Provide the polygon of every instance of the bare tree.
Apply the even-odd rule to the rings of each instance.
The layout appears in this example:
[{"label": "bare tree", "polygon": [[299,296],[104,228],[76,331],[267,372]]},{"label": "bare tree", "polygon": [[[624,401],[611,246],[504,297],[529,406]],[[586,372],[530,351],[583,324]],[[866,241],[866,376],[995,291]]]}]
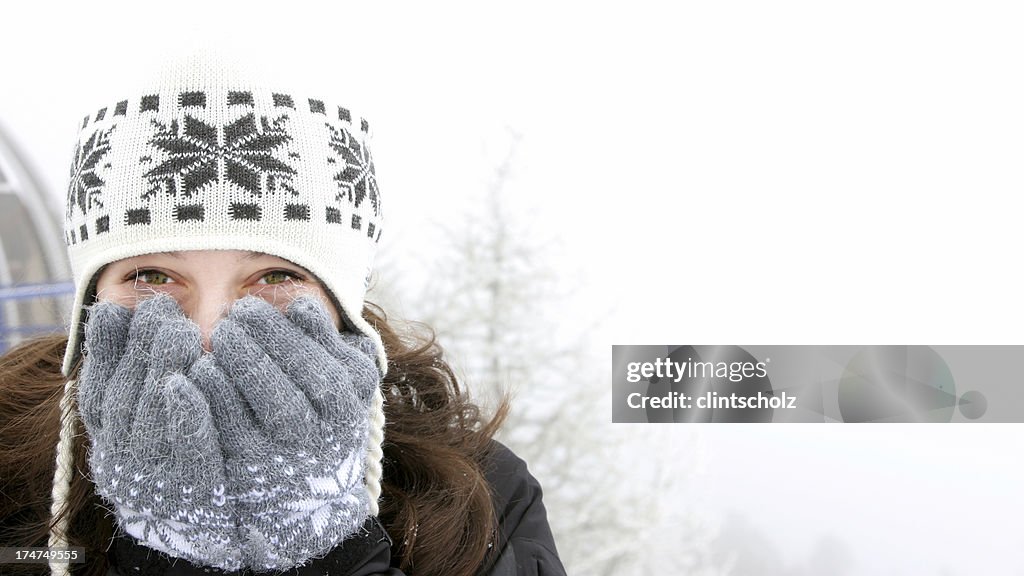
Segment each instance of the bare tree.
[{"label": "bare tree", "polygon": [[[558,274],[547,255],[559,240],[532,227],[529,210],[509,206],[508,185],[520,136],[512,133],[506,153],[478,205],[466,207],[464,218],[440,225],[446,246],[432,251],[443,256],[430,264],[429,281],[420,291],[382,298],[403,301],[418,319],[433,327],[452,361],[477,395],[488,403],[506,391],[514,397],[513,410],[501,440],[523,457],[544,486],[545,502],[563,561],[570,573],[620,575],[653,573],[720,574],[710,554],[713,531],[677,502],[665,506],[665,499],[684,493],[693,470],[693,443],[663,442],[681,454],[660,453],[642,465],[650,477],[638,478],[628,456],[666,430],[653,426],[643,430],[637,446],[609,422],[610,388],[605,371],[609,352],[590,340],[600,320],[562,317],[565,304],[579,291]],[[392,274],[398,262],[383,262],[382,277]]]}]

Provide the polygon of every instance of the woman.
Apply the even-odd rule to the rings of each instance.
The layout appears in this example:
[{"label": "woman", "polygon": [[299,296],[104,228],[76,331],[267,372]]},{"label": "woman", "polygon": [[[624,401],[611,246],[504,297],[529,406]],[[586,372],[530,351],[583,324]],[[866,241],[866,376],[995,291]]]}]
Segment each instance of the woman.
[{"label": "woman", "polygon": [[210,573],[367,574],[562,574],[537,484],[520,459],[491,439],[506,409],[487,421],[464,396],[434,339],[397,334],[379,309],[363,301],[383,220],[365,120],[337,104],[296,92],[274,91],[202,61],[165,75],[153,89],[112,103],[84,119],[71,173],[65,231],[76,287],[70,335],[25,344],[4,357],[0,369],[4,546],[84,546],[85,564],[50,563],[53,574],[200,574]]}]

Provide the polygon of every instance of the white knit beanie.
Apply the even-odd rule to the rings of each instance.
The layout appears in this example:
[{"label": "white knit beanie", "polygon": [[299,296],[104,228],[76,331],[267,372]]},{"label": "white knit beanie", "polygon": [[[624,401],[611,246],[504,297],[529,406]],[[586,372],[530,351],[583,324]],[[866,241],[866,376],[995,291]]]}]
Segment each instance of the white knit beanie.
[{"label": "white knit beanie", "polygon": [[[121,97],[83,118],[72,167],[67,202],[65,233],[76,289],[63,371],[68,378],[81,355],[86,309],[94,300],[96,276],[104,265],[129,257],[159,252],[213,249],[245,250],[278,256],[312,272],[333,297],[346,327],[366,335],[376,344],[379,369],[386,373],[387,361],[380,335],[362,317],[364,298],[382,228],[381,205],[369,144],[369,123],[353,111],[320,95],[286,90],[265,85],[219,59],[193,58],[161,75],[151,89]],[[65,392],[53,507],[55,513],[62,509],[71,472],[72,384]],[[367,481],[375,509],[380,486],[383,428],[383,394],[378,393],[372,418]],[[62,543],[66,525],[57,527],[50,543]]]},{"label": "white knit beanie", "polygon": [[94,296],[95,275],[104,265],[128,257],[157,252],[214,249],[233,249],[267,253],[286,259],[314,273],[336,301],[347,326],[370,337],[378,344],[380,369],[387,370],[379,335],[360,316],[382,227],[380,199],[370,150],[368,122],[346,108],[313,95],[272,89],[215,60],[192,59],[166,73],[152,90],[114,101],[83,119],[70,176],[64,232],[76,286],[65,375],[79,356],[84,308]]}]

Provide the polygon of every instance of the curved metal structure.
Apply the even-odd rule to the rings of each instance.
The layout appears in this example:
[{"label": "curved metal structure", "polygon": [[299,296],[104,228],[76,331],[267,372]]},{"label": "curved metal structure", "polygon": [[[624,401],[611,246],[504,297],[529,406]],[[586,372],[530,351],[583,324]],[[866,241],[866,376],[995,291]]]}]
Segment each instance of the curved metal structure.
[{"label": "curved metal structure", "polygon": [[44,193],[15,144],[0,127],[0,352],[28,336],[43,333],[62,331],[73,288],[58,215],[48,207]]}]

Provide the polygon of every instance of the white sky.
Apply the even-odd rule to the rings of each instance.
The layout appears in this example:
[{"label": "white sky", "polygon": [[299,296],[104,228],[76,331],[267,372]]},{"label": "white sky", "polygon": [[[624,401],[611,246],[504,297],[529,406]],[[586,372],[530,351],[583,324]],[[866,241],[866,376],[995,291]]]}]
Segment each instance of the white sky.
[{"label": "white sky", "polygon": [[[255,56],[282,74],[361,104],[375,131],[375,156],[388,220],[383,250],[423,250],[424,221],[439,219],[483,190],[512,128],[523,136],[507,193],[543,233],[562,237],[557,254],[567,281],[583,278],[585,288],[565,315],[570,321],[613,310],[599,340],[606,355],[612,343],[803,343],[1022,344],[1021,207],[1024,148],[1024,13],[1013,2],[702,2],[671,9],[668,3],[509,3],[505,9],[474,4],[229,3],[180,1],[160,4],[18,2],[2,10],[0,123],[28,155],[57,199],[61,195],[78,120],[150,73],[158,59],[204,45]],[[826,530],[845,539],[874,574],[936,573],[940,565],[957,574],[1021,574],[1022,563],[1012,555],[1022,512],[1021,426],[704,426],[710,454],[706,488],[719,498],[704,503],[715,513],[734,505],[749,515],[795,563]],[[634,427],[609,427],[610,434],[633,434]]]}]

